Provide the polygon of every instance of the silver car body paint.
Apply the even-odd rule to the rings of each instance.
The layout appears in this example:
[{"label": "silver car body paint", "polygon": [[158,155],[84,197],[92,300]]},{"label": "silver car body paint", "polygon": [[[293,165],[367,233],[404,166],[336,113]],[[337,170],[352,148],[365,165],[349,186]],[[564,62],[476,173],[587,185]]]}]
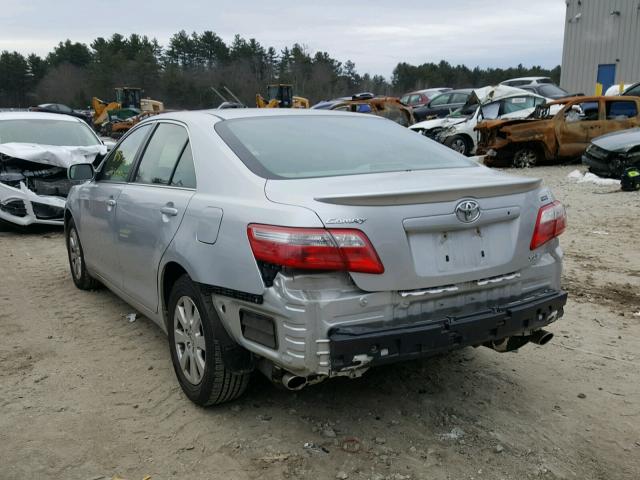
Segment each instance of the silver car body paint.
[{"label": "silver car body paint", "polygon": [[[162,294],[163,276],[168,263],[179,264],[195,282],[262,296],[262,304],[213,293],[213,302],[227,331],[241,346],[297,375],[332,375],[328,338],[331,327],[377,321],[392,325],[418,314],[423,316],[451,308],[471,312],[507,299],[522,298],[547,289],[560,290],[562,251],[556,238],[532,252],[529,248],[538,209],[555,198],[537,179],[515,177],[478,165],[462,168],[301,179],[267,180],[251,172],[213,129],[217,122],[240,117],[292,115],[336,115],[337,112],[276,110],[233,109],[211,111],[166,113],[141,123],[174,122],[188,129],[197,180],[197,190],[91,181],[72,189],[66,205],[77,226],[90,273],[166,330],[166,300]],[[338,272],[279,272],[271,286],[266,288],[249,243],[246,226],[250,223],[320,228],[336,223],[362,230],[369,237],[386,270],[380,275]],[[242,308],[275,318],[279,348],[271,349],[243,337],[239,317]],[[454,209],[465,198],[477,202],[481,215],[470,224],[459,222]],[[178,214],[163,219],[161,207],[172,201]],[[435,148],[451,156],[451,150],[434,142]],[[106,202],[116,199],[112,209]]]}]

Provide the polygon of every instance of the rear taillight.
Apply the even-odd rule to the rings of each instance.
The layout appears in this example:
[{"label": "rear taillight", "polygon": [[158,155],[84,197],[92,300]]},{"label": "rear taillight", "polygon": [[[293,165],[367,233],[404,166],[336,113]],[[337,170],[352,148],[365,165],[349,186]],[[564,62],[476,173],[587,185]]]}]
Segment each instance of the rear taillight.
[{"label": "rear taillight", "polygon": [[308,270],[339,270],[364,273],[380,274],[384,272],[384,268],[376,252],[368,238],[362,231],[354,229],[329,229],[284,227],[255,224],[250,224],[247,230],[250,243],[254,255],[257,260],[277,265]]},{"label": "rear taillight", "polygon": [[554,201],[553,203],[542,206],[539,210],[533,235],[530,246],[531,251],[536,249],[550,240],[560,235],[566,229],[566,211],[563,205],[558,201]]}]

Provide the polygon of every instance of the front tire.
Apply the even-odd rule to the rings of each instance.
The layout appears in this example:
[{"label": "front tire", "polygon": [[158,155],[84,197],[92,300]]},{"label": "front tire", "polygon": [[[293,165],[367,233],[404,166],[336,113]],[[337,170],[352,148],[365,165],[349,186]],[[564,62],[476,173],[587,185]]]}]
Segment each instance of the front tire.
[{"label": "front tire", "polygon": [[65,236],[69,262],[72,278],[76,287],[82,290],[95,290],[100,286],[99,282],[90,275],[87,270],[82,247],[76,226],[72,218],[67,225]]},{"label": "front tire", "polygon": [[460,135],[454,135],[449,137],[445,140],[444,144],[455,151],[466,156],[470,155],[471,147],[468,140],[464,136]]},{"label": "front tire", "polygon": [[250,373],[235,373],[229,370],[223,362],[221,345],[214,335],[215,322],[220,322],[210,298],[203,296],[199,289],[187,275],[183,275],[177,280],[172,289],[169,300],[169,317],[168,332],[172,361],[176,375],[184,392],[190,400],[196,404],[204,407],[234,400],[244,393],[249,383]]}]

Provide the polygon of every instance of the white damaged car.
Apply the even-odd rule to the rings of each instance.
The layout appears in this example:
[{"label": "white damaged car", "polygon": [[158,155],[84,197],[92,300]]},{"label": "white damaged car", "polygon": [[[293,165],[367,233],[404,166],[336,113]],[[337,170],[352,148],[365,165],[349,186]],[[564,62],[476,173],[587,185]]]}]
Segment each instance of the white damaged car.
[{"label": "white damaged car", "polygon": [[0,220],[20,226],[36,224],[63,225],[64,209],[67,195],[73,183],[67,177],[68,166],[79,163],[92,163],[106,154],[107,148],[88,125],[80,119],[65,115],[34,112],[0,112]]},{"label": "white damaged car", "polygon": [[477,133],[474,129],[480,121],[491,119],[510,119],[525,118],[531,114],[537,105],[546,103],[547,99],[539,95],[517,88],[501,85],[474,89],[465,105],[446,117],[416,123],[409,128],[448,146],[463,155],[471,155],[475,153],[477,142]]}]

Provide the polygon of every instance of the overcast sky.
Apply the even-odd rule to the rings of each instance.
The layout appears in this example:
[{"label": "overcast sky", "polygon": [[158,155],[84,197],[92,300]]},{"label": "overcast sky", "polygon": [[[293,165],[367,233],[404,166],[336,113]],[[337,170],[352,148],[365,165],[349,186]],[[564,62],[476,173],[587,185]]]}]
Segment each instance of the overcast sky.
[{"label": "overcast sky", "polygon": [[256,38],[262,45],[280,48],[297,42],[307,46],[312,53],[321,49],[341,61],[352,59],[360,73],[367,72],[389,76],[397,63],[403,61],[414,64],[445,59],[452,63],[486,67],[505,67],[520,64],[553,67],[561,62],[565,7],[565,0],[398,0],[394,1],[372,0],[182,0],[127,0],[0,0],[0,49],[45,55],[60,41],[67,39],[88,43],[98,36],[109,36],[116,31],[123,34],[136,33],[156,38],[165,46],[171,35],[179,30],[196,31],[213,30],[229,43],[236,33],[248,38]]}]

